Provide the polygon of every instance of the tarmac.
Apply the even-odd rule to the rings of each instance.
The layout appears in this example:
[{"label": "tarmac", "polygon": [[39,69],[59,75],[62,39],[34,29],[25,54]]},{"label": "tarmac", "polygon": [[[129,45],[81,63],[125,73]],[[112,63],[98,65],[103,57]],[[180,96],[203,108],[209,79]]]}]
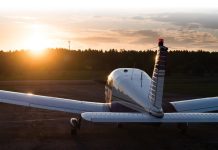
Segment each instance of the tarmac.
[{"label": "tarmac", "polygon": [[[46,150],[59,150],[88,149],[129,149],[176,150],[181,150],[185,149],[189,150],[218,149],[218,125],[214,124],[205,124],[201,125],[197,124],[191,124],[185,134],[180,132],[180,131],[175,124],[152,125],[136,124],[124,124],[122,128],[118,128],[116,124],[106,124],[108,123],[95,124],[82,120],[81,128],[76,136],[71,136],[69,119],[76,115],[68,113],[31,108],[30,108],[0,103],[0,150],[35,150],[39,149]],[[0,89],[42,95],[66,98],[100,102],[104,102],[104,84],[95,81],[71,80],[63,80],[59,81],[47,80],[41,81],[0,81]],[[189,96],[186,96],[169,93],[164,95],[164,100],[165,102],[176,99],[185,99]]]}]

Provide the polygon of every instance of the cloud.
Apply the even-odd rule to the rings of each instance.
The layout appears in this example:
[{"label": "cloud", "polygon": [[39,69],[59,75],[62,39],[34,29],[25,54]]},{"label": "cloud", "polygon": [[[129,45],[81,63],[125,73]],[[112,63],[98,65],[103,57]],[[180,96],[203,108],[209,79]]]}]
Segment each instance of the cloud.
[{"label": "cloud", "polygon": [[156,42],[159,37],[159,33],[157,31],[149,30],[114,30],[115,33],[119,35],[120,38],[125,39],[126,39],[126,43],[127,41],[129,44],[136,45],[140,45],[138,44],[143,45],[148,44]]},{"label": "cloud", "polygon": [[137,20],[142,20],[146,19],[142,16],[135,16],[133,17],[132,18],[132,19]]},{"label": "cloud", "polygon": [[92,44],[107,43],[115,43],[120,42],[117,38],[111,37],[103,37],[97,36],[99,37],[95,36],[93,37],[79,37],[72,39],[74,40],[88,44]]},{"label": "cloud", "polygon": [[118,33],[123,36],[136,36],[151,37],[155,37],[159,36],[158,32],[151,30],[113,30],[113,31]]},{"label": "cloud", "polygon": [[215,12],[215,13],[180,13],[170,13],[155,15],[151,16],[151,18],[157,21],[164,22],[169,22],[176,25],[181,26],[186,26],[197,27],[201,26],[206,28],[217,29],[218,29],[218,18],[217,20],[218,13]]},{"label": "cloud", "polygon": [[201,26],[201,24],[197,23],[188,23],[187,26],[188,29],[191,30],[199,29]]},{"label": "cloud", "polygon": [[[157,40],[159,37],[163,37],[166,41],[166,45],[173,47],[188,49],[197,49],[218,48],[218,25],[217,14],[201,13],[182,13],[146,14],[142,13],[128,14],[106,14],[98,13],[82,14],[72,13],[54,14],[34,13],[32,14],[24,14],[2,15],[0,16],[1,22],[1,29],[0,27],[1,34],[0,38],[3,43],[7,43],[0,48],[7,48],[7,45],[17,45],[12,39],[21,39],[21,37],[26,37],[31,36],[32,31],[30,26],[36,24],[42,24],[48,27],[44,32],[48,35],[49,38],[56,40],[63,41],[56,44],[58,46],[67,45],[65,41],[72,40],[72,48],[79,49],[88,48],[105,49],[114,48],[119,49],[123,48],[128,49],[145,49],[156,46]],[[22,42],[16,42],[21,44]]]},{"label": "cloud", "polygon": [[218,39],[216,36],[209,32],[203,31],[199,31],[191,30],[188,28],[182,28],[182,27],[178,29],[177,28],[173,29],[174,28],[169,29],[165,29],[161,31],[164,36],[165,40],[170,45],[174,48],[172,49],[207,49],[213,47],[218,44]]}]

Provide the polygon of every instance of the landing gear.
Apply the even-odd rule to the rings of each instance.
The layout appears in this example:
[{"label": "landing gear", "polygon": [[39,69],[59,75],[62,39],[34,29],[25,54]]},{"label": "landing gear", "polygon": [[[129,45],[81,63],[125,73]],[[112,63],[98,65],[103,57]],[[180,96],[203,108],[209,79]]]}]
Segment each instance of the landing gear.
[{"label": "landing gear", "polygon": [[187,133],[188,127],[188,123],[178,123],[177,126],[180,131],[180,133],[184,134]]},{"label": "landing gear", "polygon": [[80,129],[81,123],[81,118],[72,118],[70,119],[71,129],[71,135],[73,136],[77,134],[77,129]]}]

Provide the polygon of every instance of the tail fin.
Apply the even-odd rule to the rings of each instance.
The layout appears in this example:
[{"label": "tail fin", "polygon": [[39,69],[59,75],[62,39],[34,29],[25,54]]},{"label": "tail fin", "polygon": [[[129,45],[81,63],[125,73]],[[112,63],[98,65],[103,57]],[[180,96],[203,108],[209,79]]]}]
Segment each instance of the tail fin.
[{"label": "tail fin", "polygon": [[163,90],[164,82],[165,70],[166,66],[167,52],[168,48],[164,46],[164,41],[163,39],[159,39],[159,44],[158,42],[159,49],[157,52],[152,78],[149,95],[150,104],[150,108],[149,112],[154,116],[159,117],[163,117],[164,113],[163,114],[162,104]]}]

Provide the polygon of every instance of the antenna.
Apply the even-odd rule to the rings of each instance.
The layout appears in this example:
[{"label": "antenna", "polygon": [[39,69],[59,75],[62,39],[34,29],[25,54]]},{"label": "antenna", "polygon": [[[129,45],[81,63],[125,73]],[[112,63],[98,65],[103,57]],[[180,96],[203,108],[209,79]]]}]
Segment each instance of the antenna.
[{"label": "antenna", "polygon": [[134,62],[134,68],[133,66],[131,77],[131,81],[133,79],[133,75],[135,68],[135,64]]},{"label": "antenna", "polygon": [[70,49],[71,44],[70,46],[71,42],[71,41],[68,41],[69,47],[69,51]]},{"label": "antenna", "polygon": [[141,78],[140,76],[141,84],[141,88],[142,86],[143,74],[143,72],[141,72]]}]

